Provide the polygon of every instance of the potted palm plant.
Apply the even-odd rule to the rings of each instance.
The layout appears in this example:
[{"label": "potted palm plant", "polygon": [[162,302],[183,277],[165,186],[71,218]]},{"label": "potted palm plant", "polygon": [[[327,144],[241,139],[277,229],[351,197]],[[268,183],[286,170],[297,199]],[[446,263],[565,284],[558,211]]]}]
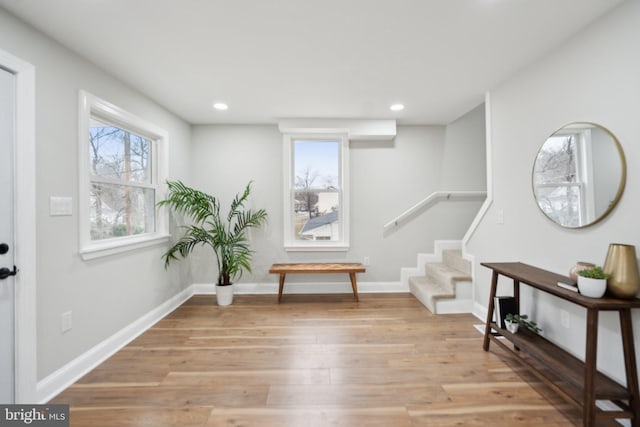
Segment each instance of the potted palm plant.
[{"label": "potted palm plant", "polygon": [[263,208],[254,212],[244,206],[250,194],[252,182],[248,183],[243,193],[237,193],[226,216],[222,216],[220,204],[216,197],[187,186],[180,181],[167,181],[169,192],[167,198],[159,202],[158,206],[166,206],[176,213],[181,214],[192,221],[191,225],[180,227],[185,230],[183,236],[164,253],[165,268],[169,266],[170,262],[178,259],[178,255],[185,259],[197,246],[208,246],[213,250],[217,264],[216,296],[219,305],[230,305],[233,299],[233,280],[241,277],[243,271],[252,272],[250,263],[253,252],[250,248],[246,233],[250,228],[262,226],[267,221],[267,213]]}]

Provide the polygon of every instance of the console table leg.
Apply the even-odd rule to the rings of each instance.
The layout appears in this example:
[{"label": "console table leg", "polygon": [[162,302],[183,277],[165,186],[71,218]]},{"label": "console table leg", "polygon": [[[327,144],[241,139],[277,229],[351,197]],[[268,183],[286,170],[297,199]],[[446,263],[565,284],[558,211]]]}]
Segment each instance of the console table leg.
[{"label": "console table leg", "polygon": [[282,298],[283,291],[286,273],[281,273],[279,279],[279,287],[278,298],[278,302],[279,304]]},{"label": "console table leg", "polygon": [[494,309],[494,298],[496,294],[498,279],[498,273],[494,270],[493,272],[491,285],[490,296],[488,306],[487,318],[485,327],[485,331],[483,345],[483,349],[488,352],[489,349],[491,329],[491,322],[493,317]]},{"label": "console table leg", "polygon": [[584,395],[583,408],[583,427],[591,427],[595,426],[596,413],[595,386],[597,359],[598,325],[598,310],[594,309],[587,309],[587,325],[586,340],[585,363]]},{"label": "console table leg", "polygon": [[632,427],[640,427],[640,407],[639,394],[638,375],[637,371],[635,350],[634,345],[632,320],[630,309],[623,309],[619,311],[624,356],[627,387],[630,395],[629,406],[633,414]]}]

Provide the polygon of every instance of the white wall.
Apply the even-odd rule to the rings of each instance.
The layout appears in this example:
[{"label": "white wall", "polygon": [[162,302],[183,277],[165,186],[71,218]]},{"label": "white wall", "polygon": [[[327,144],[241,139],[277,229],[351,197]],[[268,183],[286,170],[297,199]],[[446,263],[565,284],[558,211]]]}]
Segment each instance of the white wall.
[{"label": "white wall", "polygon": [[[370,258],[371,264],[359,278],[360,282],[398,282],[401,267],[414,266],[418,252],[433,252],[433,240],[438,239],[460,239],[480,206],[478,201],[455,201],[439,204],[392,232],[383,235],[383,225],[434,191],[442,189],[442,165],[448,162],[448,155],[459,157],[460,150],[447,148],[446,128],[442,126],[399,126],[394,141],[354,141],[350,142],[351,248],[348,252],[291,253],[283,250],[282,137],[276,126],[194,126],[192,144],[193,150],[192,185],[223,198],[225,204],[252,179],[255,183],[252,200],[255,207],[266,209],[270,217],[268,229],[253,233],[253,247],[256,251],[253,264],[253,275],[243,276],[242,281],[252,283],[275,282],[278,278],[268,274],[269,265],[276,262],[317,261],[362,261],[365,256]],[[192,263],[195,283],[213,283],[215,276],[215,268],[210,253],[202,253],[201,258]],[[456,173],[457,182],[476,182],[478,178],[465,167]],[[483,140],[472,151],[481,153],[480,163],[484,164]],[[319,279],[293,276],[291,282]],[[484,138],[484,131],[479,129],[480,136]],[[344,276],[336,279],[344,282]]]},{"label": "white wall", "polygon": [[486,170],[485,107],[484,103],[447,125],[442,170],[441,190],[476,191],[486,191]]},{"label": "white wall", "polygon": [[[84,262],[78,254],[78,193],[78,90],[84,89],[169,131],[170,176],[188,176],[190,127],[182,120],[63,47],[27,26],[0,8],[0,48],[36,66],[36,151],[37,175],[36,179],[37,219],[37,330],[38,378],[43,378],[170,298],[190,283],[182,265],[168,272],[164,270],[161,256],[166,247],[160,246]],[[73,197],[73,216],[51,217],[48,213],[49,196]],[[61,314],[67,311],[73,312],[73,330],[61,334]]]},{"label": "white wall", "polygon": [[[609,243],[617,242],[640,245],[640,227],[636,226],[640,203],[640,57],[637,52],[640,38],[640,1],[628,1],[540,60],[491,91],[493,171],[492,170],[494,202],[467,247],[477,262],[520,261],[566,275],[577,260],[603,263]],[[626,191],[616,209],[603,221],[592,227],[576,230],[564,229],[549,221],[538,209],[532,194],[531,171],[538,149],[550,134],[565,124],[576,121],[596,122],[611,130],[621,142],[629,165]],[[523,311],[540,323],[547,337],[581,357],[584,353],[585,311],[546,295],[535,295],[525,291]],[[601,315],[598,366],[620,381],[624,380],[618,320],[610,312]],[[486,268],[476,265],[476,302],[486,308],[491,274]],[[560,326],[561,309],[570,313],[570,330]],[[640,313],[633,312],[636,342],[640,333]],[[504,224],[498,224],[496,220],[498,210],[504,210]],[[505,280],[501,291],[508,294],[510,286]]]}]

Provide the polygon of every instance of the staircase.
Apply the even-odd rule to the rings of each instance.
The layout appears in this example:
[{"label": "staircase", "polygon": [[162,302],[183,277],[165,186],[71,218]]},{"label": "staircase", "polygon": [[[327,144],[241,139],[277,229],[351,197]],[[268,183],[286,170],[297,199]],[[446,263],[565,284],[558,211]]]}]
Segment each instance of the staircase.
[{"label": "staircase", "polygon": [[424,274],[420,276],[413,276],[408,278],[409,288],[412,294],[434,314],[457,313],[472,313],[473,305],[471,263],[462,257],[461,249],[442,249],[439,256],[432,256],[424,265]]}]

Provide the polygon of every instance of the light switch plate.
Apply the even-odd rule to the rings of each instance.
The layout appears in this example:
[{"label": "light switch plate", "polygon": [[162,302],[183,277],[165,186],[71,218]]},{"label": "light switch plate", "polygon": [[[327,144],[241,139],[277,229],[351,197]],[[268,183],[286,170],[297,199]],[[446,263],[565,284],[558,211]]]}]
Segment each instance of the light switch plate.
[{"label": "light switch plate", "polygon": [[68,216],[72,215],[72,197],[62,197],[50,196],[50,216]]},{"label": "light switch plate", "polygon": [[69,311],[68,312],[62,313],[61,331],[64,333],[72,329],[72,313],[73,312]]}]

